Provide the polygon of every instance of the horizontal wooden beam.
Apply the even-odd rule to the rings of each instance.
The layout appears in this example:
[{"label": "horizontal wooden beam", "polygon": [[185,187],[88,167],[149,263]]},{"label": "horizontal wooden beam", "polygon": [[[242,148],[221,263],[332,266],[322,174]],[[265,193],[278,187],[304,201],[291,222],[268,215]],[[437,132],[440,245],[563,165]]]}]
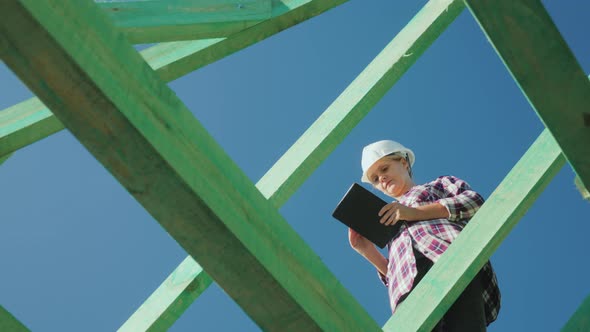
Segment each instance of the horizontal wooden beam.
[{"label": "horizontal wooden beam", "polygon": [[588,296],[583,302],[566,324],[561,330],[561,332],[585,332],[590,331],[590,296]]},{"label": "horizontal wooden beam", "polygon": [[[272,18],[227,38],[221,38],[192,41],[162,43],[151,47],[141,52],[143,57],[165,82],[169,82],[216,61],[305,20],[320,14],[347,1],[345,0],[281,0],[282,6],[274,6]],[[47,108],[41,107],[42,103],[35,97],[5,110],[0,111],[0,118],[4,113],[8,119],[18,119],[17,121],[9,120],[6,124],[0,119],[0,155],[4,155],[29,145],[64,128],[57,118],[55,118]]]},{"label": "horizontal wooden beam", "polygon": [[585,188],[590,188],[590,107],[590,83],[578,62],[541,2],[537,0],[466,0],[467,5],[519,86],[542,121],[555,138],[563,153]]},{"label": "horizontal wooden beam", "polygon": [[0,304],[0,331],[21,332],[26,332],[31,331],[2,306]]},{"label": "horizontal wooden beam", "polygon": [[99,8],[92,1],[68,0],[8,0],[0,2],[0,55],[5,62],[79,140],[151,214],[162,226],[212,277],[262,329],[272,331],[349,330],[376,331],[380,328],[282,217],[274,206],[264,198],[247,177],[227,155],[166,84],[162,82]]},{"label": "horizontal wooden beam", "polygon": [[[150,64],[157,67],[161,78],[167,81],[172,81],[197,69],[219,60],[231,54],[265,39],[279,32],[316,16],[348,1],[346,0],[273,0],[272,14],[271,18],[225,38],[216,38],[203,40],[162,43],[146,50],[143,54]],[[159,61],[153,61],[156,56]]]},{"label": "horizontal wooden beam", "polygon": [[131,43],[149,43],[169,41],[203,39],[208,38],[225,37],[270,18],[272,10],[271,0],[153,0],[147,1],[112,2],[99,3],[99,6],[107,12],[117,27],[122,30]]},{"label": "horizontal wooden beam", "polygon": [[545,130],[523,156],[496,189],[441,258],[434,265],[386,324],[382,330],[387,331],[408,332],[419,331],[430,331],[487,261],[517,223],[565,163],[561,150],[549,132]]},{"label": "horizontal wooden beam", "polygon": [[148,331],[152,332],[159,331],[167,331],[202,292],[210,286],[212,279],[192,257],[188,256],[158,288],[118,330],[118,332]]},{"label": "horizontal wooden beam", "polygon": [[[464,7],[462,1],[447,1],[443,2],[429,2],[416,16],[405,29],[401,31],[345,91],[318,119],[315,123],[285,154],[263,177],[255,186],[278,207],[282,206],[313,172],[317,167],[338,145],[350,130],[368,113],[371,108],[432,43],[459,14]],[[155,323],[160,320],[170,323],[170,316],[179,317],[181,313],[175,310],[185,310],[188,306],[185,295],[179,292],[177,299],[166,297],[169,301],[169,306],[177,308],[160,317],[156,315],[133,315],[123,326],[134,326],[133,321],[147,321]],[[160,286],[144,305],[151,301],[161,305],[163,300],[154,295],[158,292],[164,292]],[[179,269],[184,269],[184,261],[172,274],[177,274]],[[325,136],[326,130],[332,130],[332,135]],[[321,145],[321,149],[313,148]]]}]

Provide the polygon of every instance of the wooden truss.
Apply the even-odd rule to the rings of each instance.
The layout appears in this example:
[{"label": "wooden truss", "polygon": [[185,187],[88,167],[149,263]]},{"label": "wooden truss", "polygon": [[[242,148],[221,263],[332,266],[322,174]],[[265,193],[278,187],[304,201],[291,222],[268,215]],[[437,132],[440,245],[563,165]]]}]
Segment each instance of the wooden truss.
[{"label": "wooden truss", "polygon": [[[66,128],[83,144],[190,255],[171,274],[122,327],[120,331],[167,330],[214,279],[262,329],[280,331],[361,331],[380,330],[415,331],[429,330],[472,279],[566,161],[574,169],[581,192],[590,188],[590,154],[584,142],[590,142],[590,83],[539,0],[431,0],[254,186],[165,83],[169,82],[345,2],[321,0],[160,0],[95,4],[89,0],[5,0],[0,3],[0,57],[37,96],[0,112],[0,164],[18,149]],[[457,16],[466,8],[470,10],[547,128],[497,188],[451,248],[431,270],[400,309],[381,329],[279,214],[278,210]],[[570,332],[588,322],[588,299],[565,327]],[[0,306],[0,329],[28,330]],[[138,53],[130,44],[163,42]],[[209,253],[223,249],[227,256],[223,264]]]}]

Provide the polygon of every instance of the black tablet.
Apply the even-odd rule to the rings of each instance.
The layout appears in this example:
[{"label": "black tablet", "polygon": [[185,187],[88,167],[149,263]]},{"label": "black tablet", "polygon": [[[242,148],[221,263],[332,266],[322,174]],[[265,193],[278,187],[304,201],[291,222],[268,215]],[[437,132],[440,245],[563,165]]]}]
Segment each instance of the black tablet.
[{"label": "black tablet", "polygon": [[391,239],[397,234],[402,223],[398,222],[391,226],[386,226],[380,223],[380,218],[378,214],[382,207],[386,205],[386,202],[357,183],[353,183],[342,199],[338,204],[332,214],[333,217],[365,237],[381,248],[384,248]]}]

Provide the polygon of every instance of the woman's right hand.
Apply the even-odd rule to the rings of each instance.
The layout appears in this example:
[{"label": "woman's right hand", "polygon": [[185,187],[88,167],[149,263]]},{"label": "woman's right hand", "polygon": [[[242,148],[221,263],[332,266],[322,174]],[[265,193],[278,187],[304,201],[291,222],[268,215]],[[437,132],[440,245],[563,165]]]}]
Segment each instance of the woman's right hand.
[{"label": "woman's right hand", "polygon": [[353,249],[362,254],[364,252],[365,252],[373,246],[372,242],[367,239],[366,238],[350,228],[349,227],[348,236],[350,245]]}]

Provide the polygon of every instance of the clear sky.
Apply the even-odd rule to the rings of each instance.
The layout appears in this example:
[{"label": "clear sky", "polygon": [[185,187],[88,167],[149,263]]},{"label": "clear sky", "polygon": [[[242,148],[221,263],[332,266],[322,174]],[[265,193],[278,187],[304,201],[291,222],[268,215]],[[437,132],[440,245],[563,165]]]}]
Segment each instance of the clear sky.
[{"label": "clear sky", "polygon": [[[184,251],[109,173],[65,130],[14,153],[0,168],[0,200],[3,212],[0,221],[0,303],[34,331],[116,331],[187,255]],[[417,182],[425,182],[449,173],[467,180],[475,190],[487,198],[544,128],[542,124],[471,15],[466,9],[279,211],[313,249],[334,274],[381,326],[390,318],[387,295],[373,268],[348,246],[345,227],[331,218],[331,211],[352,182],[360,180],[360,153],[363,146],[378,139],[396,139],[416,152],[415,175]],[[252,181],[257,182],[274,163],[320,115],[426,2],[422,0],[390,1],[354,0],[170,83],[175,92]],[[590,218],[590,203],[583,200],[573,183],[573,171],[566,165],[492,256],[503,296],[502,311],[490,331],[558,331],[590,292],[590,266],[586,257]],[[185,313],[170,331],[258,331],[258,326],[214,283]],[[590,73],[590,45],[588,41],[590,2],[574,0],[545,0],[545,5],[586,73]],[[0,63],[0,110],[33,96],[4,65]]]}]

